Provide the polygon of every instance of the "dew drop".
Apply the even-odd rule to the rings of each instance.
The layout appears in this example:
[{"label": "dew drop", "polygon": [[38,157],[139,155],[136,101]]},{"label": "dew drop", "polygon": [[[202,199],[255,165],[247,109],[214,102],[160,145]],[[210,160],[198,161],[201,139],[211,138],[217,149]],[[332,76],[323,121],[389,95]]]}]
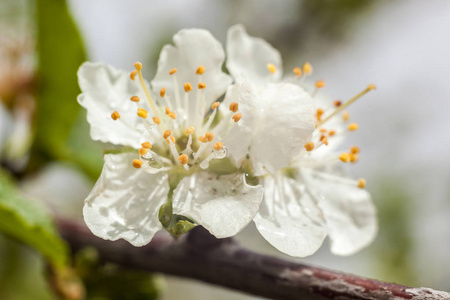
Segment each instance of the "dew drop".
[{"label": "dew drop", "polygon": [[226,157],[228,153],[228,149],[225,146],[220,149],[221,150],[215,151],[213,153],[213,157],[216,159],[222,159]]}]

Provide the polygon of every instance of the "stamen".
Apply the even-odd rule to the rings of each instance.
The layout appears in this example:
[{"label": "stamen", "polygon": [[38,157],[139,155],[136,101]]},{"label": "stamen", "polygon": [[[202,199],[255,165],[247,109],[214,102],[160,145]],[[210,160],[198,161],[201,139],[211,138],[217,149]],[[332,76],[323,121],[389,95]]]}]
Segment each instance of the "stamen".
[{"label": "stamen", "polygon": [[349,153],[350,161],[350,162],[354,163],[357,162],[358,158],[358,155],[353,153]]},{"label": "stamen", "polygon": [[371,84],[369,84],[367,88],[350,99],[342,105],[340,106],[331,114],[320,123],[319,126],[321,126],[331,118],[337,114],[342,111],[357,100],[365,94],[372,90],[376,89],[375,85]]},{"label": "stamen", "polygon": [[329,136],[334,136],[336,133],[336,131],[334,130],[330,130],[329,132]]},{"label": "stamen", "polygon": [[145,109],[139,108],[138,107],[137,114],[138,116],[145,119],[146,118],[147,118],[148,113]]},{"label": "stamen", "polygon": [[322,80],[317,80],[315,83],[315,87],[317,88],[321,88],[325,87],[325,82]]},{"label": "stamen", "polygon": [[267,63],[267,68],[271,74],[274,74],[276,71],[276,66],[274,64],[270,63],[268,65]]},{"label": "stamen", "polygon": [[195,127],[191,126],[187,128],[185,132],[186,135],[190,135],[194,133],[195,131]]},{"label": "stamen", "polygon": [[177,72],[177,68],[174,68],[170,70],[169,74],[172,75],[176,73]]},{"label": "stamen", "polygon": [[142,161],[138,159],[134,159],[132,162],[133,167],[138,169],[141,168],[141,167],[143,163]]},{"label": "stamen", "polygon": [[205,67],[204,67],[200,65],[197,69],[196,72],[197,75],[202,75],[205,71]]},{"label": "stamen", "polygon": [[161,88],[160,93],[160,97],[164,98],[165,96],[166,91],[166,87],[162,87],[164,88]]},{"label": "stamen", "polygon": [[176,113],[172,111],[167,115],[174,120],[176,119]]},{"label": "stamen", "polygon": [[199,136],[198,139],[199,141],[203,143],[207,143],[208,140],[203,136]]},{"label": "stamen", "polygon": [[214,138],[214,134],[211,132],[206,132],[204,137],[206,141],[207,140],[208,142],[212,142]]},{"label": "stamen", "polygon": [[358,124],[356,123],[352,123],[348,125],[348,130],[353,131],[354,131],[358,129]]},{"label": "stamen", "polygon": [[137,74],[137,70],[133,70],[130,74],[130,79],[134,81]]},{"label": "stamen", "polygon": [[307,62],[303,64],[302,69],[304,74],[306,75],[310,75],[312,73],[313,69],[311,64]]},{"label": "stamen", "polygon": [[350,156],[349,154],[344,152],[345,153],[340,154],[339,158],[342,162],[346,163],[350,161]]},{"label": "stamen", "polygon": [[333,103],[334,106],[337,107],[341,106],[342,102],[341,100],[335,100]]},{"label": "stamen", "polygon": [[168,115],[169,115],[169,114],[171,111],[169,107],[167,105],[165,108],[165,114]]},{"label": "stamen", "polygon": [[235,120],[233,121],[237,123],[241,118],[243,116],[239,113],[236,113],[236,114],[232,116],[232,119]]},{"label": "stamen", "polygon": [[342,117],[344,121],[348,121],[349,119],[349,113],[347,112],[343,112]]},{"label": "stamen", "polygon": [[357,187],[361,188],[365,188],[366,184],[366,180],[365,180],[361,178],[357,180],[359,181],[358,182]]},{"label": "stamen", "polygon": [[148,149],[143,147],[139,149],[139,154],[140,156],[144,156],[148,151]]},{"label": "stamen", "polygon": [[320,123],[322,115],[324,114],[324,110],[322,108],[318,108],[316,112],[316,118]]},{"label": "stamen", "polygon": [[328,131],[324,128],[320,128],[319,130],[321,133],[325,133]]},{"label": "stamen", "polygon": [[222,142],[216,142],[213,147],[216,151],[218,151],[224,147],[222,146],[224,146]]},{"label": "stamen", "polygon": [[184,166],[185,165],[188,163],[188,156],[185,154],[180,155],[178,158],[178,162],[179,160],[180,164]]},{"label": "stamen", "polygon": [[120,114],[116,111],[115,111],[111,114],[111,118],[114,120],[120,119]]},{"label": "stamen", "polygon": [[229,110],[235,113],[238,111],[238,107],[239,107],[238,103],[234,102],[232,102],[229,107]]},{"label": "stamen", "polygon": [[137,71],[139,77],[140,83],[143,89],[149,103],[155,116],[159,116],[158,111],[153,101],[149,91],[144,80],[142,72],[142,63],[138,62],[137,62],[134,64]]},{"label": "stamen", "polygon": [[300,68],[299,67],[295,67],[293,70],[293,72],[296,76],[300,77],[302,76],[302,72]]},{"label": "stamen", "polygon": [[188,82],[184,84],[184,89],[187,94],[189,92],[192,91],[192,85]]},{"label": "stamen", "polygon": [[155,124],[159,125],[160,123],[160,119],[157,117],[153,117],[152,119]]},{"label": "stamen", "polygon": [[307,151],[312,151],[314,148],[314,143],[312,142],[308,142],[308,143],[304,145],[304,147],[306,150]]},{"label": "stamen", "polygon": [[143,148],[150,149],[152,148],[152,144],[151,143],[147,141],[147,142],[142,143],[141,145]]},{"label": "stamen", "polygon": [[320,138],[320,141],[327,146],[328,146],[328,141],[326,136],[322,135]]},{"label": "stamen", "polygon": [[166,139],[172,134],[172,131],[170,130],[166,130],[163,135],[163,138]]},{"label": "stamen", "polygon": [[129,99],[134,102],[139,102],[140,100],[141,99],[137,96],[133,96]]},{"label": "stamen", "polygon": [[176,141],[174,136],[169,136],[171,137],[166,138],[166,142],[170,145],[172,145],[170,141],[172,141],[173,144],[175,144],[175,140]]},{"label": "stamen", "polygon": [[355,146],[353,146],[350,148],[350,152],[354,154],[358,154],[360,151],[359,147]]},{"label": "stamen", "polygon": [[198,85],[198,89],[205,89],[206,88],[206,84],[204,82],[200,82]]},{"label": "stamen", "polygon": [[220,102],[214,102],[211,107],[212,110],[215,110],[220,104]]}]

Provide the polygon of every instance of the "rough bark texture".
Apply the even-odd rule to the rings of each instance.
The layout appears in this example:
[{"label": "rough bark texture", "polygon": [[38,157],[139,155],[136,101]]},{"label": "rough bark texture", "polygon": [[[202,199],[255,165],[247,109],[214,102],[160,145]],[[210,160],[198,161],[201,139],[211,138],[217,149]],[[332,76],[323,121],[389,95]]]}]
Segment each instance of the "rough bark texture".
[{"label": "rough bark texture", "polygon": [[193,230],[187,237],[175,241],[168,235],[157,235],[149,245],[140,248],[134,247],[124,241],[109,242],[96,237],[82,224],[61,219],[58,223],[60,232],[70,245],[73,252],[90,245],[97,249],[102,260],[112,262],[130,268],[157,272],[199,280],[251,294],[274,299],[412,299],[450,299],[450,294],[425,288],[413,288],[369,279],[343,273],[286,261],[255,253],[244,249],[231,239],[218,240],[211,236],[207,231],[200,227]]}]

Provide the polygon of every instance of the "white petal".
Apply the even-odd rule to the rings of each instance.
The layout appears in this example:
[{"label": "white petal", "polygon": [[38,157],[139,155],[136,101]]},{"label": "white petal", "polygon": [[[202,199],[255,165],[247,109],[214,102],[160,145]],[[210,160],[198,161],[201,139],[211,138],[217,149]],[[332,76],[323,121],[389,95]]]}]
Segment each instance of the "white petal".
[{"label": "white petal", "polygon": [[[249,36],[242,25],[236,25],[229,28],[227,39],[227,68],[235,79],[239,82],[244,77],[252,83],[252,84],[259,85],[279,80],[282,75],[282,62],[280,53],[268,43],[262,39]],[[273,64],[276,68],[276,72],[272,75],[267,68],[267,64]]]},{"label": "white petal", "polygon": [[95,235],[107,240],[125,239],[135,246],[142,246],[150,242],[156,232],[162,228],[158,215],[160,206],[167,201],[169,187],[166,173],[150,174],[140,169],[135,169],[130,162],[137,156],[132,154],[107,154],[105,158],[105,164],[101,176],[85,201],[83,212],[86,224]]},{"label": "white petal", "polygon": [[13,129],[13,121],[11,116],[4,106],[2,101],[0,101],[0,154],[1,152],[3,147],[3,143],[4,143],[11,133]]},{"label": "white petal", "polygon": [[[136,95],[144,99],[145,96],[141,94],[138,84],[129,78],[129,73],[101,63],[96,63],[86,62],[78,69],[78,79],[80,87],[82,91],[78,98],[78,102],[87,110],[87,119],[91,126],[91,138],[98,141],[120,145],[130,146],[136,148],[142,143],[150,138],[137,129],[142,125],[142,120],[137,115],[137,107],[135,103],[129,100],[131,96]],[[112,111],[118,111],[121,116],[119,120],[114,121],[111,117]]]},{"label": "white petal", "polygon": [[[312,98],[302,89],[296,85],[285,83],[269,84],[264,88],[254,91],[246,84],[242,84],[239,107],[242,117],[239,123],[240,128],[235,127],[230,133],[226,140],[233,140],[237,143],[247,143],[250,139],[250,158],[253,164],[255,175],[259,176],[268,173],[274,173],[289,164],[292,160],[303,148],[304,144],[310,140],[315,127],[313,117],[314,107]],[[230,156],[234,155],[230,149]],[[227,141],[226,145],[231,144]],[[243,154],[239,151],[238,155]]]},{"label": "white petal", "polygon": [[196,222],[204,227],[212,234],[218,238],[223,238],[233,236],[242,230],[253,218],[258,210],[263,194],[263,190],[262,186],[250,186],[246,184],[243,174],[235,174],[220,176],[211,173],[201,172],[185,178],[181,180],[174,192],[173,201],[173,205],[174,213],[182,215],[192,219]]},{"label": "white petal", "polygon": [[342,177],[303,168],[300,173],[305,180],[307,188],[317,201],[320,209],[321,209],[325,218],[331,240],[331,250],[334,254],[341,255],[350,255],[358,251],[368,245],[375,237],[377,232],[376,211],[371,199],[370,195],[366,190],[358,188],[355,181],[353,184],[347,179]]},{"label": "white petal", "polygon": [[199,66],[205,67],[205,71],[201,77],[206,86],[205,93],[207,107],[218,98],[225,93],[227,87],[231,82],[231,78],[221,70],[225,57],[224,51],[221,44],[212,36],[210,32],[202,29],[186,29],[180,31],[174,35],[173,40],[175,45],[166,45],[162,50],[159,59],[157,72],[152,82],[152,86],[155,91],[158,91],[165,86],[173,104],[176,105],[173,83],[173,78],[169,73],[171,69],[177,68],[176,76],[178,84],[178,88],[182,102],[184,93],[183,84],[187,82],[191,83],[194,90],[191,93],[190,98],[192,103],[199,82],[200,76],[195,73]]},{"label": "white petal", "polygon": [[260,206],[260,210],[254,219],[257,228],[264,238],[277,249],[289,255],[296,257],[304,257],[313,254],[321,245],[327,233],[321,213],[316,204],[306,192],[304,186],[292,179],[280,176],[276,181],[273,176],[269,176],[264,179],[264,199]]}]

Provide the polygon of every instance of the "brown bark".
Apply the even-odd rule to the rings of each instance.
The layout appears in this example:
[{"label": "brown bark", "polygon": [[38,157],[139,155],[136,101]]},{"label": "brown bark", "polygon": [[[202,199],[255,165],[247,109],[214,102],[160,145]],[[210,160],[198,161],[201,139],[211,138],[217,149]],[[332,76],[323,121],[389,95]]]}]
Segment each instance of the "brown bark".
[{"label": "brown bark", "polygon": [[96,248],[102,260],[112,262],[124,267],[168,274],[182,277],[195,279],[259,296],[276,299],[434,299],[450,299],[450,294],[425,288],[414,288],[365,278],[297,263],[290,262],[252,252],[241,247],[232,239],[215,239],[205,230],[199,227],[195,229],[187,236],[176,241],[171,237],[163,234],[155,236],[151,243],[146,246],[138,248],[132,246],[124,241],[110,242],[96,237],[81,223],[59,219],[58,226],[61,234],[75,251],[87,246],[92,246]]}]

